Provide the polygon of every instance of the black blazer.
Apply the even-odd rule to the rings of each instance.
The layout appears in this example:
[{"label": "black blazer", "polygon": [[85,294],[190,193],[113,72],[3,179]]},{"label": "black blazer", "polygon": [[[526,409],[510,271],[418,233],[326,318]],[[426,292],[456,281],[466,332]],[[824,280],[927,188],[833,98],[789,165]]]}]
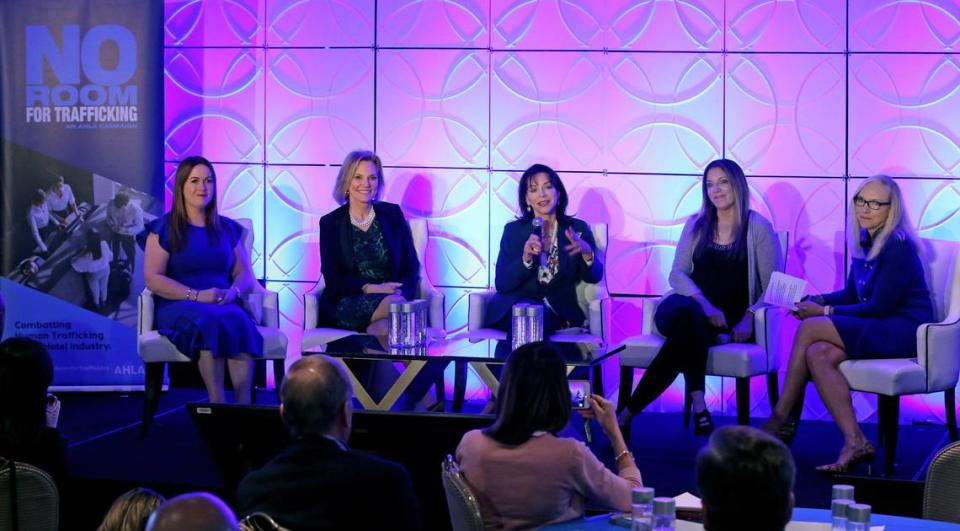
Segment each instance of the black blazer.
[{"label": "black blazer", "polygon": [[260,469],[250,473],[239,483],[237,495],[238,516],[242,518],[257,511],[267,513],[284,527],[296,530],[390,529],[403,530],[420,530],[422,526],[419,507],[409,475],[401,465],[361,453],[342,449],[332,440],[319,436],[304,436],[295,440],[279,455]]},{"label": "black blazer", "polygon": [[[537,278],[538,264],[528,269],[522,263],[523,247],[533,230],[532,220],[517,220],[506,224],[501,240],[496,270],[495,284],[497,292],[488,304],[485,316],[486,325],[496,323],[508,315],[513,305],[523,299],[541,300],[545,297],[561,319],[577,327],[587,319],[577,301],[576,286],[579,282],[598,283],[603,277],[603,267],[591,229],[584,221],[570,217],[567,222],[561,221],[558,228],[559,262],[558,272],[546,287],[541,286]],[[588,267],[580,255],[570,257],[563,248],[571,243],[564,233],[569,226],[595,251],[593,264]]]},{"label": "black blazer", "polygon": [[[340,299],[347,296],[355,296],[362,293],[362,286],[368,282],[360,277],[354,260],[352,234],[348,208],[346,204],[322,217],[319,222],[321,271],[326,284],[319,301],[319,324],[326,326],[336,326],[336,306]],[[374,203],[376,218],[383,233],[391,263],[391,281],[402,282],[402,295],[408,300],[414,299],[419,281],[420,266],[413,243],[411,230],[399,206],[395,204],[379,201]]]}]

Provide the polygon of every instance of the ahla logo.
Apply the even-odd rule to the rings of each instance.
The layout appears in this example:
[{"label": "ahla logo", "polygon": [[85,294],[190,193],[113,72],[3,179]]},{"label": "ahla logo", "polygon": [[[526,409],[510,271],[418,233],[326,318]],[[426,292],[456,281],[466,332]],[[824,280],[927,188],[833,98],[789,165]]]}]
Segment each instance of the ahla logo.
[{"label": "ahla logo", "polygon": [[[137,67],[137,41],[129,29],[119,25],[94,25],[82,36],[79,24],[61,26],[61,39],[56,39],[49,26],[43,25],[26,26],[26,93],[27,121],[50,122],[50,106],[54,107],[57,122],[103,121],[136,121],[136,107],[139,103],[136,84],[125,85],[135,74]],[[104,61],[104,48],[112,44],[116,49],[115,60]],[[44,83],[44,65],[48,65],[55,79],[55,84]]]}]

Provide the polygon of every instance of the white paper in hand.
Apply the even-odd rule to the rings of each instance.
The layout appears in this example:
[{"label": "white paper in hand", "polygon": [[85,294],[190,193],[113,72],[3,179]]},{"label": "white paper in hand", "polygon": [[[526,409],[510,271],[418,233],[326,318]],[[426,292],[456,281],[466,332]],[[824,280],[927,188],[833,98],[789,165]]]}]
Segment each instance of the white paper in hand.
[{"label": "white paper in hand", "polygon": [[796,304],[802,297],[806,288],[806,280],[776,271],[775,271],[772,274],[766,290],[764,294],[764,303],[787,308],[791,310],[796,310]]}]

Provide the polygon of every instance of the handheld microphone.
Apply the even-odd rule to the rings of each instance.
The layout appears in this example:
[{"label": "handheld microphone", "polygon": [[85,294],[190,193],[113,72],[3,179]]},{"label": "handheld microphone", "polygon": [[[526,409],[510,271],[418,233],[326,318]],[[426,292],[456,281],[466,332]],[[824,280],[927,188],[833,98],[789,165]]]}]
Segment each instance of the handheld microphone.
[{"label": "handheld microphone", "polygon": [[542,217],[537,216],[532,221],[533,228],[532,233],[542,240],[543,236],[543,226],[544,222]]}]

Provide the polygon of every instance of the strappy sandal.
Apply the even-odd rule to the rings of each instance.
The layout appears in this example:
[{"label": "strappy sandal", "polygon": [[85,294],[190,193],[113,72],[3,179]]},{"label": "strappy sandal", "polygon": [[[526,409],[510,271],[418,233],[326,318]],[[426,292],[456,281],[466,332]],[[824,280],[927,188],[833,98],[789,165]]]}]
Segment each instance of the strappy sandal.
[{"label": "strappy sandal", "polygon": [[[875,458],[876,450],[870,441],[865,441],[864,443],[848,452],[842,451],[838,460],[834,464],[823,465],[816,468],[817,471],[829,474],[838,474],[846,472],[851,466],[860,461],[871,461]],[[845,453],[847,454],[845,459]]]}]

